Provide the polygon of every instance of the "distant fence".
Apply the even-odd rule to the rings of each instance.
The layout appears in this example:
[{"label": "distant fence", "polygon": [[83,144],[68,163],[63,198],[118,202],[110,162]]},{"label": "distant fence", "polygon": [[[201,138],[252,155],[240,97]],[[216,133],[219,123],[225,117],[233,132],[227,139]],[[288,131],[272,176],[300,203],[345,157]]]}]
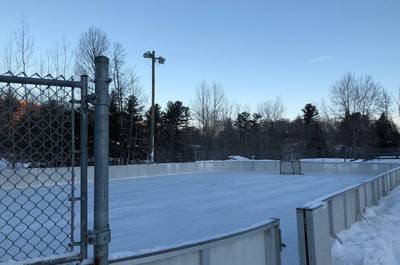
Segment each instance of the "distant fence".
[{"label": "distant fence", "polygon": [[330,265],[332,260],[331,251],[331,245],[337,234],[345,229],[349,229],[352,224],[360,220],[365,208],[378,204],[380,198],[388,193],[400,184],[400,168],[395,168],[366,181],[364,183],[354,186],[348,188],[310,203],[297,209],[298,236],[299,246],[300,265],[317,265],[319,264]]},{"label": "distant fence", "polygon": [[152,265],[213,265],[242,265],[246,264],[251,265],[277,265],[281,264],[280,254],[281,248],[281,239],[279,225],[279,219],[272,219],[265,224],[235,233],[218,237],[204,241],[194,243],[151,253],[111,260],[110,263],[118,265],[137,265],[141,264]]}]

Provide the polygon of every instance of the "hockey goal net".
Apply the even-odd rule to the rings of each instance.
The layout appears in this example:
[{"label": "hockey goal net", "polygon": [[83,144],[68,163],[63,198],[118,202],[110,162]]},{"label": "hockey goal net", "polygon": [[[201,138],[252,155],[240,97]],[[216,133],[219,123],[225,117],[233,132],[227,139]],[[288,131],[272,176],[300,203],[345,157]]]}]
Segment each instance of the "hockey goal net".
[{"label": "hockey goal net", "polygon": [[300,160],[291,160],[289,161],[280,161],[280,174],[302,174],[301,168],[301,164]]}]

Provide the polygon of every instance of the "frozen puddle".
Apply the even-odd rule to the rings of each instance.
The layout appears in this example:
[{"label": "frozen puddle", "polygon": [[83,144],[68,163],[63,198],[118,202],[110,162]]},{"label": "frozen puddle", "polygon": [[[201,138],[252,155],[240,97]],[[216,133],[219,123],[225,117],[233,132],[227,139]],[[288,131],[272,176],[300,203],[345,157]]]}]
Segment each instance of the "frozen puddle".
[{"label": "frozen puddle", "polygon": [[333,261],[333,265],[396,265],[400,264],[400,189],[396,187],[388,196],[383,198],[378,206],[367,208],[362,221],[353,224],[349,230],[342,231],[338,236],[342,242],[335,241],[332,249]]},{"label": "frozen puddle", "polygon": [[280,217],[284,243],[288,246],[283,251],[283,264],[292,265],[298,264],[297,241],[296,208],[308,201],[357,183],[367,178],[367,176],[352,175],[340,176],[319,174],[299,175],[284,175],[261,172],[235,172],[196,173],[134,179],[111,180],[110,185],[110,222],[112,234],[112,239],[110,243],[110,252],[114,257],[146,252],[178,245],[242,229],[267,220],[272,217]]}]

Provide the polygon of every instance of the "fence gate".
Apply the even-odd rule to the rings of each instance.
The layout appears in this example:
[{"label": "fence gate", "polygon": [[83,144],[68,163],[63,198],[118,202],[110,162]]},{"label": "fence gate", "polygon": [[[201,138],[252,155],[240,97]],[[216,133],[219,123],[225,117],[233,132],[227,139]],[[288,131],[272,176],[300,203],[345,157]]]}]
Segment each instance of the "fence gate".
[{"label": "fence gate", "polygon": [[[43,257],[44,263],[62,263],[83,259],[87,254],[87,110],[87,104],[85,100],[87,93],[87,76],[82,76],[80,81],[67,80],[63,77],[54,78],[50,75],[43,77],[36,75],[28,77],[24,74],[14,75],[9,72],[0,76],[0,263],[30,259],[41,260]],[[77,165],[80,169],[76,170]]]}]

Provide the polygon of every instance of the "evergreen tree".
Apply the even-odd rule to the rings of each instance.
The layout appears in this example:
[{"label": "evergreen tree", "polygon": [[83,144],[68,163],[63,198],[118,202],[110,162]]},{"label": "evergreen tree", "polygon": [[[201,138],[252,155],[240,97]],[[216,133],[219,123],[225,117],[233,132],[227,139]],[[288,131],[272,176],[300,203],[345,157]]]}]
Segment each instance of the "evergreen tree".
[{"label": "evergreen tree", "polygon": [[338,132],[339,140],[346,148],[348,150],[346,156],[350,156],[352,158],[365,157],[370,150],[375,141],[374,139],[376,134],[372,129],[372,125],[371,121],[367,115],[363,115],[358,112],[351,114],[347,112],[345,116],[339,124],[339,128]]},{"label": "evergreen tree", "polygon": [[310,124],[318,120],[319,114],[317,109],[316,106],[310,103],[309,103],[305,105],[306,106],[302,109],[303,115],[303,119],[305,123],[306,124]]},{"label": "evergreen tree", "polygon": [[126,115],[124,124],[128,127],[126,127],[125,138],[127,142],[128,155],[127,159],[129,163],[133,160],[139,159],[143,160],[146,156],[145,157],[146,152],[145,147],[146,147],[145,132],[141,124],[143,119],[142,115],[143,107],[139,102],[136,96],[131,95],[126,98],[125,111]]},{"label": "evergreen tree", "polygon": [[167,152],[167,157],[168,161],[175,162],[182,161],[183,158],[184,148],[185,147],[183,133],[184,129],[188,127],[189,123],[189,108],[183,105],[182,101],[171,102],[171,101],[167,103],[166,110],[162,114],[163,139],[163,145]]},{"label": "evergreen tree", "polygon": [[238,115],[234,123],[234,125],[238,128],[239,134],[239,139],[243,146],[243,151],[245,156],[249,156],[248,148],[248,144],[249,132],[253,124],[253,122],[251,114],[247,112],[243,112],[239,114]]},{"label": "evergreen tree", "polygon": [[[161,108],[159,104],[155,104],[155,111],[154,132],[154,140],[155,146],[154,144],[155,152],[155,160],[159,162],[163,160],[157,160],[160,149],[162,145],[161,138],[162,125],[161,122]],[[145,134],[147,144],[146,145],[147,154],[147,158],[149,158],[150,149],[150,143],[151,121],[151,114],[152,108],[151,106],[145,114]]]},{"label": "evergreen tree", "polygon": [[376,121],[375,126],[377,136],[377,140],[376,147],[381,148],[391,148],[398,147],[399,141],[399,133],[396,127],[392,121],[388,119],[385,113],[383,112],[378,120]]},{"label": "evergreen tree", "polygon": [[322,157],[325,146],[322,132],[321,127],[319,121],[319,113],[316,106],[308,102],[302,110],[303,114],[304,128],[304,134],[303,136],[305,148],[305,156],[310,157]]}]

